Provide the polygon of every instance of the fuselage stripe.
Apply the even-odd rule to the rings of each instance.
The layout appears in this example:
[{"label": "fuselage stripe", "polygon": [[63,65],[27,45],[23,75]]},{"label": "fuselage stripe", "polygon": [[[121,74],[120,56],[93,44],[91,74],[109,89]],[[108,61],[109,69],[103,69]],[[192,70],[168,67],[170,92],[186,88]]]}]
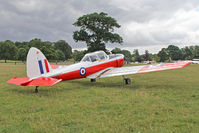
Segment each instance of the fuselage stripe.
[{"label": "fuselage stripe", "polygon": [[46,59],[44,59],[46,70],[48,74],[49,71],[49,67]]},{"label": "fuselage stripe", "polygon": [[39,63],[40,73],[43,74],[44,74],[43,68],[41,60],[39,60],[38,63]]},{"label": "fuselage stripe", "polygon": [[63,72],[65,73],[59,75],[58,78],[61,79],[63,80],[61,81],[68,80],[82,78],[84,78],[89,75],[93,74],[102,70],[110,67],[121,67],[124,63],[124,58],[120,59],[118,59],[119,61],[119,66],[118,65],[117,63],[116,65],[116,60],[111,61],[98,64],[86,67],[85,68],[84,75],[81,75],[81,66],[79,70],[78,68],[67,72]]}]

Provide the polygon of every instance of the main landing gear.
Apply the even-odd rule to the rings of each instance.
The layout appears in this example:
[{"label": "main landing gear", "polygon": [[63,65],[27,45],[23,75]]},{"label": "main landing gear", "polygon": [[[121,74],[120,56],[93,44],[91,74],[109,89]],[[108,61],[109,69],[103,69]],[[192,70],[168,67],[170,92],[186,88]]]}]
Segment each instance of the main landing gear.
[{"label": "main landing gear", "polygon": [[96,82],[96,79],[92,79],[89,81],[93,82]]},{"label": "main landing gear", "polygon": [[[131,79],[130,78],[126,78],[124,74],[123,76],[123,79],[126,85],[131,84]],[[90,79],[91,82],[96,82],[96,79]]]},{"label": "main landing gear", "polygon": [[35,91],[35,93],[38,93],[38,86],[36,86]]},{"label": "main landing gear", "polygon": [[131,79],[129,78],[125,78],[125,75],[123,75],[123,79],[126,85],[131,84]]}]

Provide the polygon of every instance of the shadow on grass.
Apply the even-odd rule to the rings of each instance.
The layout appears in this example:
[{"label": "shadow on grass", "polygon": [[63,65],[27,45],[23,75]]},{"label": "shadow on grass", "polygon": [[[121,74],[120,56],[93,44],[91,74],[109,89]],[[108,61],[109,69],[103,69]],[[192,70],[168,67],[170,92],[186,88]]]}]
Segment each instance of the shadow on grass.
[{"label": "shadow on grass", "polygon": [[[100,82],[100,79],[95,82],[93,82],[82,80],[76,80],[68,81],[72,84],[78,84],[84,88],[94,87],[101,88],[107,88],[124,89],[135,90],[143,88],[145,89],[160,88],[168,88],[168,87],[172,88],[172,85],[164,84],[154,84],[152,83],[148,84],[136,83],[136,81],[132,81],[131,84],[127,85],[122,81],[124,80],[122,80],[119,82],[111,81],[113,82],[109,81],[111,82],[106,82],[105,80],[101,80]],[[81,88],[77,88],[75,89],[79,89]]]},{"label": "shadow on grass", "polygon": [[10,88],[9,91],[15,93],[27,95],[47,96],[52,96],[59,93],[66,93],[69,91],[81,90],[87,90],[93,88],[93,87],[98,88],[106,88],[123,89],[135,90],[142,89],[155,89],[159,90],[162,89],[173,88],[173,86],[172,85],[156,83],[146,83],[148,82],[143,83],[137,82],[132,80],[131,84],[130,85],[126,85],[123,81],[124,80],[115,81],[111,80],[107,81],[99,79],[95,82],[90,82],[89,80],[79,79],[77,80],[75,80],[65,81],[57,85],[55,85],[51,87],[39,87],[39,92],[37,93],[35,93],[35,87],[22,87]]},{"label": "shadow on grass", "polygon": [[56,94],[64,91],[64,89],[57,89],[56,86],[52,86],[54,87],[40,87],[38,88],[39,92],[37,93],[35,93],[35,87],[18,87],[9,89],[10,94],[11,93],[15,93],[25,95],[30,95],[30,96],[34,95],[41,96],[53,96],[51,95]]}]

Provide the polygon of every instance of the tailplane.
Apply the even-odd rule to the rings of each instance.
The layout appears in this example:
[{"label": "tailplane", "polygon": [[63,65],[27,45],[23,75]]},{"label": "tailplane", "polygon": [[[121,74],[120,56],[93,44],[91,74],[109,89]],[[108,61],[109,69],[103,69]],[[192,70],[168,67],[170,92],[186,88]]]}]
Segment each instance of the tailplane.
[{"label": "tailplane", "polygon": [[60,79],[58,79],[47,77],[41,77],[33,79],[32,80],[27,77],[19,78],[14,77],[14,78],[11,79],[6,82],[9,83],[22,86],[51,86],[63,80]]}]

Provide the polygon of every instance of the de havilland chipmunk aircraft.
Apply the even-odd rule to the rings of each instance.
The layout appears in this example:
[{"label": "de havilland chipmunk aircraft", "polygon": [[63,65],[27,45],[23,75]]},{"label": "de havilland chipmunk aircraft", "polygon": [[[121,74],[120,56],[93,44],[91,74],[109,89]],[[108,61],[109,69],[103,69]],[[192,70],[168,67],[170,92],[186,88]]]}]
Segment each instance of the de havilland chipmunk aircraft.
[{"label": "de havilland chipmunk aircraft", "polygon": [[27,71],[27,77],[15,77],[7,81],[7,83],[9,83],[24,86],[36,86],[35,92],[38,92],[38,87],[41,86],[51,86],[58,83],[62,81],[83,78],[87,78],[91,79],[91,82],[95,82],[96,79],[101,78],[116,76],[123,76],[123,78],[126,84],[130,84],[131,80],[129,78],[125,78],[125,75],[132,74],[143,73],[157,71],[173,69],[182,68],[191,63],[189,62],[164,63],[153,65],[131,66],[125,67],[121,67],[124,63],[124,55],[122,54],[114,54],[108,55],[103,51],[99,51],[91,53],[86,54],[79,63],[73,64],[68,66],[58,65],[50,65],[43,53],[38,49],[33,47],[29,50],[27,57],[26,67]]}]

